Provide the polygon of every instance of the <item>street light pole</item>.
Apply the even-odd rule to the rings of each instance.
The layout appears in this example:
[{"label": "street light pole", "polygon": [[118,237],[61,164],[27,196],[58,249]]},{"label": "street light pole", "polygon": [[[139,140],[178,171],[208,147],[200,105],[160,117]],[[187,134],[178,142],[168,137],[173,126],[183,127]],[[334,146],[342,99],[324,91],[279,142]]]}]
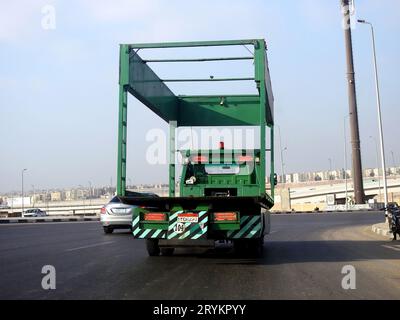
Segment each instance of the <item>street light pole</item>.
[{"label": "street light pole", "polygon": [[376,153],[377,168],[378,172],[378,185],[379,197],[379,201],[381,201],[381,187],[380,183],[379,166],[379,152],[377,140],[374,137],[370,136],[370,138],[374,140],[375,143]]},{"label": "street light pole", "polygon": [[284,184],[286,181],[286,179],[284,169],[283,151],[288,149],[285,147],[283,150],[282,146],[281,133],[280,126],[278,126],[279,139],[280,149],[281,163],[282,181]]},{"label": "street light pole", "polygon": [[355,77],[353,55],[352,43],[351,24],[349,0],[341,0],[341,7],[343,15],[346,51],[347,73],[348,86],[349,104],[350,132],[351,130],[352,158],[352,170],[355,202],[358,204],[363,204],[365,196],[364,191],[362,173],[361,153],[360,146],[359,128],[356,95]]},{"label": "street light pole", "polygon": [[22,209],[21,216],[25,215],[24,214],[24,172],[28,170],[25,168],[24,168],[21,173],[22,179],[22,189],[21,187],[22,191]]},{"label": "street light pole", "polygon": [[92,185],[91,181],[88,181],[89,185],[89,206],[91,207],[92,190]]},{"label": "street light pole", "polygon": [[394,168],[396,174],[396,165],[395,158],[393,150],[391,152],[393,164],[393,168]]},{"label": "street light pole", "polygon": [[348,208],[348,192],[347,173],[347,140],[346,119],[348,116],[349,115],[345,115],[343,120],[344,130],[344,170],[345,188],[345,201],[346,211]]},{"label": "street light pole", "polygon": [[33,204],[33,207],[35,207],[35,189],[34,185],[32,185],[33,193],[33,202],[32,200]]},{"label": "street light pole", "polygon": [[[373,59],[375,78],[375,83],[377,106],[378,119],[378,123],[380,138],[380,147],[381,155],[383,183],[384,191],[384,196],[385,208],[387,208],[388,202],[387,184],[386,173],[386,166],[385,157],[384,142],[383,131],[381,111],[380,93],[379,86],[379,82],[377,64],[376,54],[375,37],[373,25],[371,23],[364,20],[358,20],[359,23],[369,25],[371,29],[372,44],[373,54]],[[386,213],[387,216],[387,210]]]}]

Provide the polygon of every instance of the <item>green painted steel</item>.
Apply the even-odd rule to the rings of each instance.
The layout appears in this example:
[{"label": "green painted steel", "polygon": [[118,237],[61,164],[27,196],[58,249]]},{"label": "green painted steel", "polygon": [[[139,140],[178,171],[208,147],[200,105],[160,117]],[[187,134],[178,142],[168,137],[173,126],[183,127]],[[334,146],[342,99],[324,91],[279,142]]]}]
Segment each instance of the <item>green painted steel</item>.
[{"label": "green painted steel", "polygon": [[259,115],[258,111],[260,107],[260,99],[258,95],[249,95],[225,96],[179,96],[179,101],[178,126],[252,126],[259,125]]},{"label": "green painted steel", "polygon": [[139,56],[134,50],[129,53],[129,92],[159,116],[167,122],[176,120],[178,115],[178,99],[173,93],[154,72]]},{"label": "green painted steel", "polygon": [[[126,174],[127,112],[127,92],[130,93],[169,124],[174,123],[174,127],[170,125],[169,172],[170,194],[172,198],[175,194],[175,158],[174,141],[175,127],[188,126],[258,126],[260,130],[260,139],[259,162],[255,165],[254,172],[246,177],[227,177],[219,182],[217,178],[210,178],[210,185],[229,188],[233,182],[243,196],[258,196],[265,197],[272,207],[274,194],[274,142],[273,99],[266,52],[266,45],[264,39],[210,41],[134,44],[124,44],[120,46],[120,92],[119,96],[118,143],[117,195],[125,196]],[[176,96],[139,55],[141,49],[154,48],[170,48],[216,46],[233,46],[236,45],[252,45],[254,49],[254,80],[259,95],[186,96]],[[268,126],[270,137],[268,152],[270,152],[270,170],[271,190],[269,195],[266,191],[265,181],[266,173],[266,132]],[[204,197],[204,186],[190,186],[182,191],[189,196]],[[177,59],[170,59],[170,62],[188,62]],[[200,79],[210,81],[216,81],[222,79]],[[228,58],[214,58],[223,60]],[[188,80],[186,79],[171,79],[175,80]],[[235,80],[227,78],[222,80]]]},{"label": "green painted steel", "polygon": [[255,47],[259,45],[260,41],[265,41],[262,39],[249,39],[245,40],[233,40],[211,41],[204,41],[182,42],[178,42],[156,43],[143,43],[129,44],[130,48],[136,49],[157,48],[168,48],[191,47],[196,47],[219,46],[223,46],[246,45],[254,45]]},{"label": "green painted steel", "polygon": [[175,176],[175,158],[176,152],[175,147],[176,143],[175,136],[177,126],[177,122],[175,121],[170,121],[169,128],[170,128],[169,137],[169,196],[174,198],[175,194],[175,183],[176,185]]},{"label": "green painted steel", "polygon": [[255,58],[253,57],[246,56],[242,57],[225,57],[205,58],[199,58],[179,59],[149,59],[143,60],[144,62],[148,63],[152,63],[173,62],[197,62],[218,61],[224,61],[245,60],[252,60]]}]

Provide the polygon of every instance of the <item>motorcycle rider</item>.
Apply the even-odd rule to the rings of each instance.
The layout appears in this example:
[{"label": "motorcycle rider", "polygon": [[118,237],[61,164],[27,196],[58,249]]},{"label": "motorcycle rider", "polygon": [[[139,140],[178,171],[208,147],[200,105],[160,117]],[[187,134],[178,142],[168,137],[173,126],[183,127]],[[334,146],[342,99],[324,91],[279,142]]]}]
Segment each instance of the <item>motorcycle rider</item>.
[{"label": "motorcycle rider", "polygon": [[393,241],[397,240],[397,235],[399,235],[400,237],[400,209],[397,204],[388,204],[387,208],[389,221],[389,227],[393,234]]}]

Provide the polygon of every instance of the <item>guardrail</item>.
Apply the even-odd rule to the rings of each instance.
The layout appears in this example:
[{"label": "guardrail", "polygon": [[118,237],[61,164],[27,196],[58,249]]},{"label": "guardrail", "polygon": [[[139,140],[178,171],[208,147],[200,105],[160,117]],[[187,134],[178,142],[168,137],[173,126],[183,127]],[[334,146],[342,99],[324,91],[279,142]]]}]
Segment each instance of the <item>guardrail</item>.
[{"label": "guardrail", "polygon": [[19,223],[33,223],[54,222],[72,222],[93,221],[99,221],[99,217],[97,216],[83,216],[79,217],[75,216],[56,216],[52,217],[27,217],[5,218],[0,218],[0,224]]},{"label": "guardrail", "polygon": [[[50,216],[61,215],[83,216],[81,215],[96,215],[100,214],[100,210],[103,205],[94,205],[92,206],[70,206],[48,207],[50,208],[42,207],[38,207],[47,212],[46,213]],[[22,217],[21,211],[7,209],[9,211],[3,210],[0,213],[0,217]]]}]

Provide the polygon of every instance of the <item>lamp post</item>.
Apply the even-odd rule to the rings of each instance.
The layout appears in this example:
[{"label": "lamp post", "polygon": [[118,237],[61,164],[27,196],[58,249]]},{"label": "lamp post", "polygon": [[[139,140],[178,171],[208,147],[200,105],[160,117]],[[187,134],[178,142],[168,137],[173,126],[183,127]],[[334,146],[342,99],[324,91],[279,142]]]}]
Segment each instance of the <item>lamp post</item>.
[{"label": "lamp post", "polygon": [[332,180],[332,175],[331,177],[332,169],[332,159],[330,158],[328,158],[329,164],[329,170],[328,179],[331,180]]},{"label": "lamp post", "polygon": [[89,185],[89,207],[91,207],[92,192],[92,185],[91,181],[88,181]]},{"label": "lamp post", "polygon": [[[373,55],[373,59],[375,78],[375,83],[377,106],[378,119],[378,123],[380,138],[380,149],[381,153],[382,171],[383,180],[385,208],[387,208],[388,202],[387,184],[386,173],[385,153],[384,146],[383,128],[382,123],[381,106],[380,97],[379,82],[377,64],[376,54],[375,37],[373,25],[365,20],[358,20],[359,23],[369,25],[371,30],[372,46]],[[384,214],[387,216],[387,209]]]},{"label": "lamp post", "polygon": [[23,169],[22,170],[21,174],[22,178],[22,189],[21,187],[22,191],[22,210],[21,214],[23,217],[24,213],[24,172],[28,170],[25,168]]},{"label": "lamp post", "polygon": [[379,166],[379,152],[378,145],[377,141],[375,137],[370,136],[370,138],[374,140],[375,144],[376,154],[377,167],[378,173],[378,185],[379,197],[380,202],[381,200],[381,188],[380,183]]},{"label": "lamp post", "polygon": [[84,195],[85,191],[84,193],[85,188],[81,185],[78,185],[78,186],[82,192],[83,208],[83,212],[85,216],[85,193]]},{"label": "lamp post", "polygon": [[35,186],[33,185],[31,185],[33,190],[33,199],[32,197],[33,201],[32,199],[33,207],[35,207]]},{"label": "lamp post", "polygon": [[392,159],[393,163],[393,167],[395,171],[395,175],[396,173],[396,163],[394,153],[392,149],[391,151]]},{"label": "lamp post", "polygon": [[347,138],[346,121],[348,116],[349,118],[349,115],[345,115],[343,120],[344,130],[344,170],[345,188],[345,201],[346,211],[348,208],[348,192],[347,173]]},{"label": "lamp post", "polygon": [[279,139],[280,149],[281,163],[282,181],[284,184],[286,181],[286,180],[284,168],[285,164],[284,165],[283,155],[283,151],[286,151],[287,149],[287,147],[283,148],[282,147],[281,133],[280,126],[278,126]]}]

